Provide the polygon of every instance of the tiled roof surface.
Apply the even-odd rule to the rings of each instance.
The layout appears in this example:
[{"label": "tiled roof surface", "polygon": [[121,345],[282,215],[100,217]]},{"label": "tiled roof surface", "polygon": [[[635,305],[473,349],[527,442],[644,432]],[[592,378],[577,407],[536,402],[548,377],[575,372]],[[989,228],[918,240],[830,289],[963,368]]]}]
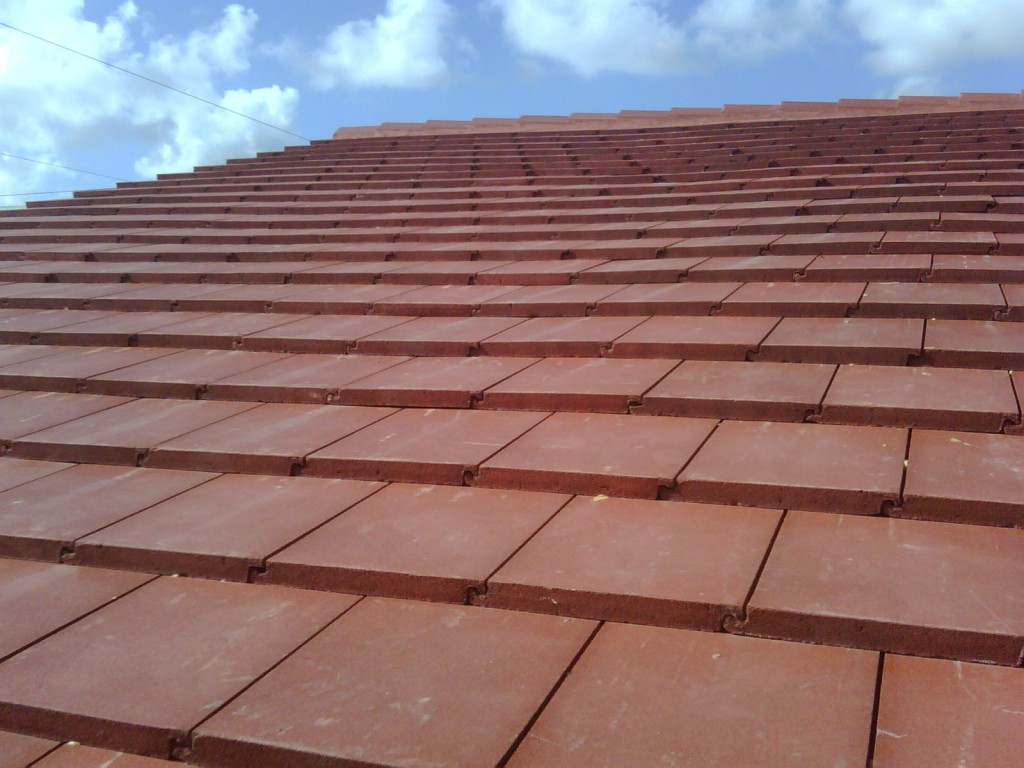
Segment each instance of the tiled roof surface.
[{"label": "tiled roof surface", "polygon": [[726,112],[536,120],[380,128],[403,136],[353,135],[3,213],[0,227],[0,768],[153,768],[182,761],[201,766],[754,766],[1019,767],[1024,749],[1024,377],[1024,105],[1016,96],[854,103]]}]

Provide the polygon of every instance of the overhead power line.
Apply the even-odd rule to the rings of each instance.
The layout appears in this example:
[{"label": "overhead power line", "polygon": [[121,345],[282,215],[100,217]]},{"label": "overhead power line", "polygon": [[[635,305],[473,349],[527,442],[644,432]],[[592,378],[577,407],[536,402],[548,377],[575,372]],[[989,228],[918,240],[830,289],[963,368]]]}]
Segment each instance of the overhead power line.
[{"label": "overhead power line", "polygon": [[113,69],[175,92],[182,95],[280,132],[287,134],[305,141],[311,141],[306,137],[289,130],[258,119],[229,108],[217,103],[109,62],[24,30],[5,22],[0,21],[0,26],[11,30],[106,66]]},{"label": "overhead power line", "polygon": [[78,173],[101,177],[118,181],[127,181],[129,180],[118,177],[76,168],[58,163],[50,162],[21,156],[10,153],[0,151],[0,156],[37,164],[65,169]]}]

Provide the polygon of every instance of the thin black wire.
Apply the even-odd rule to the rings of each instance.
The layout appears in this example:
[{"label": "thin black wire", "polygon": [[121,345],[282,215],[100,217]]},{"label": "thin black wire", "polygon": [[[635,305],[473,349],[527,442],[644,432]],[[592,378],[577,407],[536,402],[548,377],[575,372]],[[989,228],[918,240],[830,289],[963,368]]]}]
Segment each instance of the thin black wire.
[{"label": "thin black wire", "polygon": [[44,42],[111,68],[188,97],[270,128],[295,137],[307,142],[311,140],[302,135],[244,114],[214,102],[143,75],[53,41],[26,31],[5,22],[0,21],[0,26],[10,29],[37,40]]},{"label": "thin black wire", "polygon": [[0,151],[0,157],[5,157],[37,164],[65,169],[78,173],[91,175],[124,182],[129,180],[118,177],[76,168],[57,163],[49,162],[31,158],[24,157],[6,152]]}]

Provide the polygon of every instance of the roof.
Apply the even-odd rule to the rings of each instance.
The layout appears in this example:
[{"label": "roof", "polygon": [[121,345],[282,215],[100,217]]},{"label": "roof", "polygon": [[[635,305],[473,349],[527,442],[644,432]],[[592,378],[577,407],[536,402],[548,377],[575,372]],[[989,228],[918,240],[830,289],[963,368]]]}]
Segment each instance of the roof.
[{"label": "roof", "polygon": [[750,110],[747,120],[716,112],[378,127],[329,140],[0,213],[0,767],[153,768],[182,761],[202,766],[575,766],[628,765],[1017,766],[1024,746],[1024,429],[1021,425],[1024,347],[1024,104],[1014,95]]}]

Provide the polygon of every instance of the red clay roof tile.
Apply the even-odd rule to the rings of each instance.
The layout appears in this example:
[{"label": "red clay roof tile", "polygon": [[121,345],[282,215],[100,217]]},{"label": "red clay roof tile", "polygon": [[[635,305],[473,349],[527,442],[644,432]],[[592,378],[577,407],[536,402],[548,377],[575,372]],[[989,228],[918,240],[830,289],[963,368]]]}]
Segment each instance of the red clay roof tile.
[{"label": "red clay roof tile", "polygon": [[252,408],[168,440],[154,443],[143,460],[146,466],[180,469],[208,468],[213,471],[286,476],[298,472],[308,455],[395,413],[395,409],[361,407],[271,403]]},{"label": "red clay roof tile", "polygon": [[3,578],[0,582],[0,601],[7,619],[0,630],[0,658],[6,659],[20,650],[106,605],[111,601],[134,590],[151,580],[152,576],[99,569],[81,569],[67,566],[8,559],[2,559],[0,563]]},{"label": "red clay roof tile", "polygon": [[[238,699],[199,728],[195,741],[196,759],[236,768],[252,764],[292,760],[309,751],[340,761],[465,763],[497,764],[512,747],[596,627],[592,622],[469,607],[368,598]],[[311,684],[319,691],[315,698],[304,694]],[[461,682],[452,687],[453,676]]]},{"label": "red clay roof tile", "polygon": [[686,360],[643,395],[642,403],[633,412],[661,415],[780,421],[802,421],[818,411],[835,372],[835,366],[829,365]]},{"label": "red clay roof tile", "polygon": [[891,655],[886,657],[882,676],[874,755],[879,764],[902,768],[923,764],[933,765],[954,764],[967,760],[994,768],[1009,768],[1017,763],[1024,745],[1017,707],[1024,696],[1024,681],[1019,671],[977,664]]},{"label": "red clay roof tile", "polygon": [[1016,531],[938,523],[789,511],[750,601],[742,631],[756,635],[789,638],[811,642],[873,648],[889,652],[1015,664],[1024,648],[1024,538]]},{"label": "red clay roof tile", "polygon": [[252,570],[261,570],[267,558],[309,531],[320,526],[382,487],[379,483],[311,478],[222,475],[196,488],[181,493],[100,530],[81,536],[74,545],[74,562],[83,565],[244,581],[248,579]]},{"label": "red clay roof tile", "polygon": [[0,731],[0,768],[28,768],[46,754],[59,746],[57,742],[20,734]]},{"label": "red clay roof tile", "polygon": [[41,768],[167,768],[174,765],[174,762],[84,746],[80,744],[68,743],[48,755],[41,761],[32,765]]},{"label": "red clay roof tile", "polygon": [[[5,710],[4,720],[12,726],[64,740],[87,728],[93,744],[149,756],[167,756],[168,749],[208,716],[355,603],[356,597],[203,580],[162,578],[154,581],[21,653],[0,668],[0,698]],[[65,566],[50,566],[75,578],[112,572]],[[117,572],[116,577],[138,583],[151,577]],[[61,686],[38,686],[38,680],[57,676],[63,681]],[[158,698],[150,695],[155,685],[162,691]],[[174,622],[166,621],[172,611]]]},{"label": "red clay roof tile", "polygon": [[[692,758],[708,765],[740,764],[762,768],[783,764],[794,756],[824,765],[862,764],[867,755],[877,664],[877,655],[864,651],[734,637],[726,635],[606,623],[513,756],[509,766],[613,766],[637,762],[651,765]],[[736,737],[753,722],[764,726],[764,737],[753,740]],[[808,727],[809,722],[829,722],[829,728]]]},{"label": "red clay roof tile", "polygon": [[780,520],[779,511],[598,497],[577,497],[490,578],[480,602],[488,606],[597,619],[718,631],[725,616],[741,612]]},{"label": "red clay roof tile", "polygon": [[486,591],[489,577],[568,501],[569,497],[557,494],[428,485],[393,484],[269,558],[262,582],[364,594],[465,603],[472,594]]},{"label": "red clay roof tile", "polygon": [[[12,455],[26,458],[135,466],[143,454],[154,445],[256,407],[258,403],[224,403],[146,399],[128,401],[124,399],[97,395],[66,395],[68,408],[75,407],[78,412],[73,418],[61,415],[55,425],[42,428],[42,421],[55,418],[55,411],[49,410],[60,395],[34,394],[28,404],[34,427],[15,439],[11,449]],[[0,407],[5,407],[12,398],[5,398]]]},{"label": "red clay roof tile", "polygon": [[732,504],[874,514],[898,503],[903,473],[903,460],[906,454],[907,429],[765,422],[725,421],[721,424],[679,476],[676,493],[681,499]]},{"label": "red clay roof tile", "polygon": [[1019,422],[1019,414],[1010,379],[1006,372],[964,369],[914,368],[890,366],[840,366],[822,404],[821,421],[833,423],[889,425],[967,431],[1000,432],[1007,423]]},{"label": "red clay roof tile", "polygon": [[[203,397],[222,400],[253,400],[270,402],[325,404],[338,400],[338,390],[345,385],[407,361],[409,357],[380,355],[376,356],[330,355],[309,353],[275,357],[275,361],[213,380],[203,388]],[[262,357],[270,353],[243,352],[250,357]]]},{"label": "red clay roof tile", "polygon": [[690,459],[715,427],[714,420],[558,412],[482,464],[476,483],[489,487],[516,488],[590,494],[606,493],[610,495],[657,499],[660,489],[671,485],[676,474]]},{"label": "red clay roof tile", "polygon": [[0,552],[4,556],[58,562],[73,552],[78,539],[216,477],[214,473],[165,471],[96,465],[76,465],[63,472],[51,474],[0,494]]}]

